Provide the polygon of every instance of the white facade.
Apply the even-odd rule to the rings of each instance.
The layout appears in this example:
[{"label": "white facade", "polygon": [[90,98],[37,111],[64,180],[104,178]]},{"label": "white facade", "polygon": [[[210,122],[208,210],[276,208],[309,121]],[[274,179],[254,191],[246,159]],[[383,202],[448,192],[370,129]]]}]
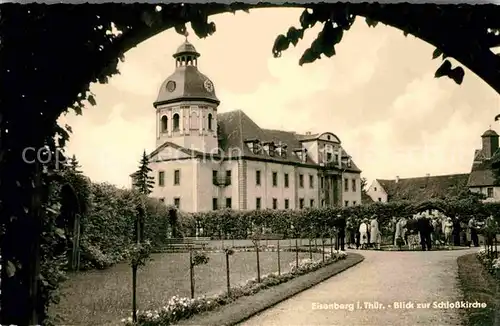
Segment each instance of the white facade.
[{"label": "white facade", "polygon": [[[355,166],[340,145],[340,140],[330,132],[319,135],[299,135],[296,140],[293,132],[284,132],[294,147],[288,149],[279,140],[279,150],[272,156],[268,145],[262,155],[247,155],[249,149],[243,138],[236,141],[240,154],[223,160],[212,159],[210,154],[219,153],[222,139],[230,137],[241,127],[223,131],[225,135],[219,135],[220,115],[216,112],[219,102],[215,95],[215,90],[209,79],[198,71],[196,66],[199,55],[191,44],[185,42],[174,56],[176,60],[176,70],[161,86],[157,100],[154,104],[156,111],[156,150],[150,154],[150,165],[155,184],[151,195],[170,205],[175,205],[185,212],[199,212],[222,208],[241,209],[294,209],[332,205],[352,206],[361,204],[361,185],[360,170]],[[261,138],[271,137],[242,113],[234,116],[243,116],[252,128],[258,129]],[[327,157],[338,161],[338,165],[326,170],[323,163]],[[250,131],[244,134],[259,137]],[[297,146],[305,151],[301,157],[300,151]]]},{"label": "white facade", "polygon": [[374,180],[370,186],[367,191],[367,195],[375,202],[381,202],[386,203],[388,200],[388,195],[384,188],[382,186],[378,181],[379,180]]}]

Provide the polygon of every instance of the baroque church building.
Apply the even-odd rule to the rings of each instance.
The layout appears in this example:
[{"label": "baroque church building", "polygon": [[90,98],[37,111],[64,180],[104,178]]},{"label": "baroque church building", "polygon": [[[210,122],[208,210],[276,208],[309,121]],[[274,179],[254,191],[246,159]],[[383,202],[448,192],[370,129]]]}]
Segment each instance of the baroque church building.
[{"label": "baroque church building", "polygon": [[361,171],[342,147],[340,139],[334,133],[306,134],[261,128],[240,110],[223,113],[216,112],[219,104],[212,81],[198,70],[199,54],[193,45],[186,40],[177,50],[173,57],[175,61],[175,70],[161,85],[157,99],[153,104],[156,111],[156,149],[149,154],[150,167],[153,171],[155,184],[151,195],[186,212],[198,212],[223,208],[240,209],[299,209],[307,207],[334,206],[352,206],[361,204]]}]

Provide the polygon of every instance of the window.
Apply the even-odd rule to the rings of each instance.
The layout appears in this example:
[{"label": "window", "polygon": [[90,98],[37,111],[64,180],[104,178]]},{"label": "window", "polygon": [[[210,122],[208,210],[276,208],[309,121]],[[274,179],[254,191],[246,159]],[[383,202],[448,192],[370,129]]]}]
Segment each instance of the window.
[{"label": "window", "polygon": [[356,206],[357,202],[355,201],[353,201],[353,206]]},{"label": "window", "polygon": [[212,130],[212,125],[213,121],[211,120],[213,120],[212,115],[210,112],[208,115],[208,125],[207,129],[210,130]]},{"label": "window", "polygon": [[378,197],[378,201],[381,202],[382,201],[380,197]]},{"label": "window", "polygon": [[261,172],[262,171],[258,170],[256,172],[256,181],[255,181],[257,186],[260,186],[261,184]]},{"label": "window", "polygon": [[324,177],[321,177],[320,180],[320,186],[322,190],[324,187]]},{"label": "window", "polygon": [[493,198],[493,189],[494,188],[490,187],[488,188],[487,189],[487,197],[489,198]]},{"label": "window", "polygon": [[299,187],[302,188],[304,187],[304,176],[305,175],[301,174],[299,176]]},{"label": "window", "polygon": [[180,170],[175,170],[174,173],[174,185],[180,185]]},{"label": "window", "polygon": [[213,198],[212,201],[212,208],[213,210],[217,210],[218,208],[218,198]]},{"label": "window", "polygon": [[289,209],[289,199],[285,199],[284,202],[284,207],[285,209]]},{"label": "window", "polygon": [[257,210],[261,209],[261,199],[262,198],[258,197],[256,199],[256,208]]},{"label": "window", "polygon": [[314,199],[310,199],[310,207],[314,207]]},{"label": "window", "polygon": [[173,131],[179,131],[180,125],[180,118],[178,113],[175,113],[173,116]]},{"label": "window", "polygon": [[347,192],[349,191],[349,179],[345,178],[344,181],[344,191]]},{"label": "window", "polygon": [[165,202],[165,198],[159,198],[160,202],[164,203]]},{"label": "window", "polygon": [[278,179],[277,174],[277,172],[272,172],[272,185],[273,187],[277,187],[278,182],[277,177]]},{"label": "window", "polygon": [[231,185],[231,181],[232,177],[231,179],[232,175],[231,170],[227,170],[226,173],[226,185]]},{"label": "window", "polygon": [[326,153],[326,160],[327,162],[325,163],[331,163],[332,161],[332,153]]},{"label": "window", "polygon": [[356,185],[356,179],[352,179],[352,191],[354,192],[358,191],[355,189],[357,188]]},{"label": "window", "polygon": [[174,198],[174,204],[179,210],[180,208],[180,198]]},{"label": "window", "polygon": [[304,198],[300,198],[299,201],[299,208],[302,209],[304,208]]},{"label": "window", "polygon": [[286,173],[284,175],[284,187],[287,188],[289,187],[289,175],[290,174]]},{"label": "window", "polygon": [[347,207],[349,205],[349,201],[345,201],[344,205],[345,203],[345,207]]},{"label": "window", "polygon": [[278,207],[278,202],[276,198],[274,198],[273,197],[272,202],[273,209],[277,209]]},{"label": "window", "polygon": [[231,197],[227,197],[226,200],[226,208],[232,208],[232,199]]},{"label": "window", "polygon": [[309,180],[310,188],[314,188],[314,175],[309,175]]},{"label": "window", "polygon": [[165,185],[165,172],[163,171],[159,171],[158,176],[158,184],[161,188],[162,187]]},{"label": "window", "polygon": [[217,181],[218,176],[218,172],[217,170],[213,170],[212,173],[213,184],[216,185],[218,184],[218,179]]},{"label": "window", "polygon": [[161,132],[164,133],[168,131],[168,120],[167,116],[162,116],[161,121]]},{"label": "window", "polygon": [[377,191],[377,187],[374,187],[374,191]]},{"label": "window", "polygon": [[321,200],[321,206],[324,207],[325,205],[325,200],[323,200],[325,199]]}]

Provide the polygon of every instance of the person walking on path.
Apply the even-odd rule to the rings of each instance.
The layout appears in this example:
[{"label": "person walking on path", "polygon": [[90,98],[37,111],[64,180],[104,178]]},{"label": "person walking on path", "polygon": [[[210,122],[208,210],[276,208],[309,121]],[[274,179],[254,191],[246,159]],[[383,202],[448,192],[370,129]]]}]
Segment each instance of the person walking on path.
[{"label": "person walking on path", "polygon": [[430,251],[432,246],[431,244],[431,240],[432,226],[430,220],[427,215],[428,214],[423,213],[417,220],[417,228],[419,232],[420,236],[420,241],[422,249],[422,251],[426,251],[426,250]]},{"label": "person walking on path", "polygon": [[338,235],[336,240],[335,249],[339,251],[339,246],[341,251],[345,251],[345,246],[346,226],[347,222],[345,217],[341,216],[341,214],[337,214],[338,228]]},{"label": "person walking on path", "polygon": [[450,247],[452,242],[453,223],[452,218],[450,217],[448,217],[445,221],[443,225],[445,238],[445,242],[448,247]]},{"label": "person walking on path", "polygon": [[372,218],[370,225],[370,244],[375,248],[379,250],[380,250],[381,240],[381,233],[379,229],[379,224],[376,215],[373,215]]},{"label": "person walking on path", "polygon": [[347,247],[350,249],[356,247],[356,240],[355,233],[356,231],[354,227],[354,220],[352,216],[351,216],[347,219],[346,228],[346,233]]},{"label": "person walking on path", "polygon": [[469,247],[472,245],[475,247],[479,247],[478,232],[478,225],[473,215],[468,222],[467,236],[467,240]]},{"label": "person walking on path", "polygon": [[366,249],[368,242],[368,226],[367,224],[368,220],[366,219],[364,219],[361,223],[359,227],[361,249]]},{"label": "person walking on path", "polygon": [[453,232],[452,230],[453,236],[453,245],[456,246],[460,246],[460,235],[461,229],[460,220],[458,217],[454,217],[452,221],[453,221]]},{"label": "person walking on path", "polygon": [[396,224],[394,239],[395,238],[394,246],[399,248],[400,248],[400,250],[402,245],[406,244],[405,238],[406,228],[406,219],[402,216]]}]

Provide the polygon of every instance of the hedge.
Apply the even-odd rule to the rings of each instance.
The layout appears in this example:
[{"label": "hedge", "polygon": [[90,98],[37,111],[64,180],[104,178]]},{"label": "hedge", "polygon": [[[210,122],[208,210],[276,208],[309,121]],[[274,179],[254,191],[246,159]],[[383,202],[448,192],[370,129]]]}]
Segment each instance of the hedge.
[{"label": "hedge", "polygon": [[244,239],[257,232],[283,233],[285,238],[292,237],[319,237],[331,234],[334,229],[339,226],[340,220],[336,217],[339,215],[357,223],[366,218],[370,219],[376,214],[381,228],[387,228],[392,218],[407,217],[431,209],[437,209],[447,216],[456,217],[465,223],[473,216],[482,221],[491,214],[499,221],[500,215],[500,203],[484,203],[474,195],[461,198],[437,199],[418,203],[403,201],[384,203],[373,203],[368,205],[348,207],[307,208],[299,210],[250,210],[246,211],[226,209],[206,212],[183,214],[182,227],[184,234],[191,236],[197,235],[213,237],[226,237]]}]

